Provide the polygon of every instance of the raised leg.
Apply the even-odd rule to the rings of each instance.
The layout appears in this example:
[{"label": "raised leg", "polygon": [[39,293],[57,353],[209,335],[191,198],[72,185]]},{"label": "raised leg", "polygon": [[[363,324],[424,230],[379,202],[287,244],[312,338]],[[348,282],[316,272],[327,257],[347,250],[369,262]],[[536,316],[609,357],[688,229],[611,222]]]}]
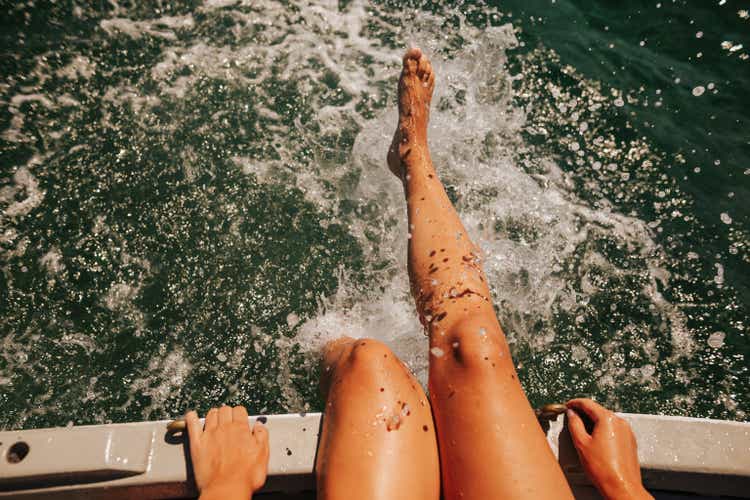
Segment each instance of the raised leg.
[{"label": "raised leg", "polygon": [[427,144],[427,126],[434,76],[430,63],[418,48],[406,52],[399,88],[399,122],[388,157],[390,169],[403,180],[407,204],[410,232],[408,264],[413,293],[421,320],[428,331],[430,340],[429,390],[438,433],[444,495],[446,499],[533,498],[573,498],[568,485],[550,449],[518,380],[505,338],[495,315],[481,263],[481,252],[470,240],[439,180],[431,161]]},{"label": "raised leg", "polygon": [[440,491],[439,463],[436,440],[430,406],[420,385],[401,361],[382,343],[369,339],[357,340],[346,338],[328,344],[323,362],[322,390],[327,394],[325,412],[316,466],[318,499],[390,499],[438,500]]}]

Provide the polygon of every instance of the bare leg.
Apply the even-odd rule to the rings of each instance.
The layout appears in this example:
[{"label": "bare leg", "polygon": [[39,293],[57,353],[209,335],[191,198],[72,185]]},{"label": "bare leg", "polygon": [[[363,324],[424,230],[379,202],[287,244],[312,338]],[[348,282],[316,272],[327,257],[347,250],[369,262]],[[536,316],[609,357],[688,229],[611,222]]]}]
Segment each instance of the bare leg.
[{"label": "bare leg", "polygon": [[422,322],[428,330],[431,345],[429,381],[432,408],[435,415],[442,468],[443,490],[446,499],[531,498],[573,498],[569,487],[548,445],[518,380],[506,341],[493,309],[487,284],[481,267],[479,250],[470,240],[434,170],[427,146],[427,125],[434,78],[430,63],[419,49],[410,49],[404,57],[404,66],[399,85],[399,123],[388,158],[390,168],[404,183],[411,233],[408,261],[412,290]]},{"label": "bare leg", "polygon": [[393,499],[438,500],[440,491],[439,465],[436,440],[430,406],[420,385],[404,365],[384,344],[371,339],[357,340],[346,338],[328,344],[324,358],[323,390],[328,394],[316,466],[318,499]]}]

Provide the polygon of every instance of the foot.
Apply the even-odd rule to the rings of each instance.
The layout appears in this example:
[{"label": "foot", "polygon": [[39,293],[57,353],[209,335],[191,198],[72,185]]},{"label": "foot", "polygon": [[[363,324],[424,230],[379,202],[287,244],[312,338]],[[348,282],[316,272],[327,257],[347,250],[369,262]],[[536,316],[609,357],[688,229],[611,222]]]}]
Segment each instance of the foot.
[{"label": "foot", "polygon": [[427,126],[429,118],[429,109],[434,87],[434,75],[429,59],[417,48],[411,48],[405,54],[403,60],[403,68],[399,82],[399,121],[387,157],[389,167],[396,176],[403,179],[404,175],[404,161],[415,147],[427,149]]}]

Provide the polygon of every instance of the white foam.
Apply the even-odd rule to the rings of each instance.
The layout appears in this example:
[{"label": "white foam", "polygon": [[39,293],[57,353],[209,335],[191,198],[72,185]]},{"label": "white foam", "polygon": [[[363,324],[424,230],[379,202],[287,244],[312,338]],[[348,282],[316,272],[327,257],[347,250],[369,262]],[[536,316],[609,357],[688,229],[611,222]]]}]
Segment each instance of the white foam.
[{"label": "white foam", "polygon": [[[682,314],[658,293],[658,284],[667,282],[670,274],[647,256],[659,253],[648,226],[642,220],[613,212],[604,205],[594,209],[573,194],[571,177],[549,159],[536,159],[537,172],[530,174],[518,160],[518,152],[527,149],[520,133],[525,124],[525,111],[513,104],[512,77],[503,69],[507,61],[505,52],[517,43],[511,26],[478,30],[465,25],[456,30],[471,42],[448,58],[441,57],[447,42],[429,15],[416,28],[407,28],[402,38],[421,46],[431,56],[437,79],[429,132],[432,157],[444,182],[456,186],[461,198],[458,209],[471,238],[480,244],[487,258],[485,265],[495,298],[508,313],[504,327],[512,340],[544,349],[555,337],[553,330],[541,336],[532,323],[550,317],[554,308],[573,310],[589,299],[569,288],[571,277],[562,272],[576,251],[585,248],[578,274],[585,283],[589,269],[601,268],[614,275],[631,272],[584,244],[595,232],[626,243],[628,249],[646,259],[650,278],[642,293],[653,301],[653,307],[668,319],[677,356],[688,356],[694,347]],[[328,209],[331,192],[319,186],[322,179],[340,187],[338,180],[354,168],[361,177],[355,189],[347,188],[334,194],[333,198],[347,198],[376,205],[381,212],[376,220],[347,220],[351,233],[360,238],[368,262],[387,262],[379,283],[371,283],[365,296],[344,286],[320,308],[320,313],[303,324],[297,336],[301,344],[317,345],[344,333],[354,337],[372,337],[385,341],[423,376],[426,372],[427,352],[409,292],[405,261],[408,230],[405,219],[405,207],[400,186],[385,168],[384,159],[396,120],[395,105],[363,124],[352,151],[353,165],[329,165],[305,175],[303,183],[307,199]],[[613,386],[618,375],[625,376],[621,360],[607,372]],[[631,377],[646,378],[653,365],[646,365],[631,373]],[[365,232],[376,233],[380,243],[376,248],[369,244]],[[343,62],[336,71],[346,81],[348,68]],[[589,279],[589,293],[597,293],[597,286]],[[509,232],[495,230],[496,224],[510,227]],[[588,357],[580,348],[576,354],[578,360]],[[569,109],[578,105],[573,98],[565,106]],[[511,234],[514,227],[520,228],[521,236]],[[388,68],[395,77],[397,68]],[[617,171],[617,164],[606,167]]]},{"label": "white foam", "polygon": [[[24,167],[17,169],[13,176],[13,180],[15,184],[13,189],[3,191],[0,197],[0,203],[10,202],[7,207],[3,210],[3,217],[21,217],[28,214],[42,203],[45,193],[39,186],[39,182],[30,170],[36,165],[42,161],[38,156],[34,156]],[[24,192],[27,197],[23,200],[11,202],[20,192]]]},{"label": "white foam", "polygon": [[160,18],[151,20],[137,21],[125,18],[111,18],[100,21],[100,26],[109,36],[114,36],[120,33],[124,34],[132,38],[138,39],[145,34],[170,40],[176,40],[177,36],[173,31],[177,29],[190,28],[194,26],[194,22],[192,15],[188,14],[184,16],[163,16]]},{"label": "white foam", "polygon": [[[184,351],[180,348],[172,348],[168,353],[162,344],[159,352],[150,360],[146,374],[142,377],[135,379],[131,385],[131,393],[145,395],[150,398],[150,403],[142,412],[147,417],[152,414],[163,414],[165,404],[169,397],[177,393],[190,374],[191,364],[186,358]],[[129,399],[123,406],[127,407],[133,399],[132,394]]]}]

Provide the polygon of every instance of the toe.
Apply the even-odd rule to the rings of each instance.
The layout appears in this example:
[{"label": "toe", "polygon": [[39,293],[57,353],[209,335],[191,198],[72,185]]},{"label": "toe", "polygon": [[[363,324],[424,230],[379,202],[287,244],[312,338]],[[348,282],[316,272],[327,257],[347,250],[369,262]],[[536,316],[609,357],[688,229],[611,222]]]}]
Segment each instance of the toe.
[{"label": "toe", "polygon": [[419,61],[418,73],[417,73],[421,81],[428,82],[432,74],[432,67],[430,62],[428,58],[423,55]]},{"label": "toe", "polygon": [[403,58],[403,66],[404,72],[412,74],[416,73],[419,67],[419,63],[423,56],[421,50],[415,47],[408,50],[405,54]]}]

